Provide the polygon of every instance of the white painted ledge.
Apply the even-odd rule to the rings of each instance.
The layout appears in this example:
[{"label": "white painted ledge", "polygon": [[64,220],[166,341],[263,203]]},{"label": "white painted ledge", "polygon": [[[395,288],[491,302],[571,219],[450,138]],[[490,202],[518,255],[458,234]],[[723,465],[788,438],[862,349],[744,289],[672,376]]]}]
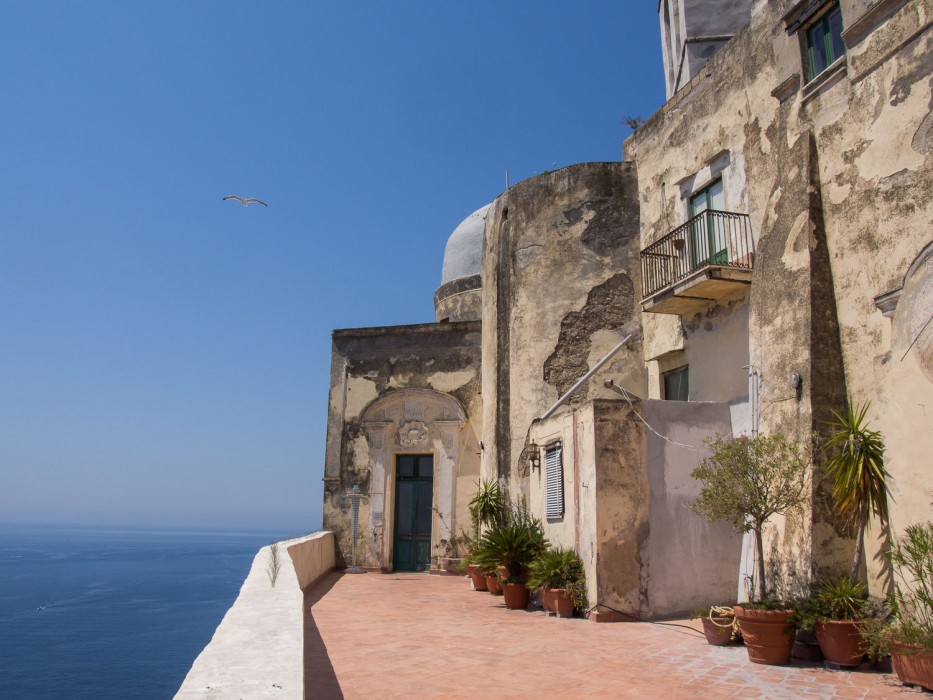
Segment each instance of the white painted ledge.
[{"label": "white painted ledge", "polygon": [[271,698],[300,700],[304,697],[303,680],[303,591],[322,575],[334,568],[334,540],[332,532],[319,532],[307,536],[278,543],[281,565],[275,587],[271,586],[268,574],[270,546],[259,550],[237,598],[217,628],[211,641],[196,659],[175,697],[182,700],[190,698],[207,699]]}]

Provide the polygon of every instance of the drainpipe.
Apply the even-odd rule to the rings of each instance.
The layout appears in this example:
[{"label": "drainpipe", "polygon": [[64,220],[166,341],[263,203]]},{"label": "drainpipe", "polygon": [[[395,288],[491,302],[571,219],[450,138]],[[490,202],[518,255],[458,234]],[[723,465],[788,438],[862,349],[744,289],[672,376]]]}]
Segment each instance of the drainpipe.
[{"label": "drainpipe", "polygon": [[543,420],[549,417],[578,389],[587,381],[602,367],[620,350],[626,345],[633,335],[630,334],[613,348],[566,392],[557,401],[557,402],[542,415],[539,420]]}]

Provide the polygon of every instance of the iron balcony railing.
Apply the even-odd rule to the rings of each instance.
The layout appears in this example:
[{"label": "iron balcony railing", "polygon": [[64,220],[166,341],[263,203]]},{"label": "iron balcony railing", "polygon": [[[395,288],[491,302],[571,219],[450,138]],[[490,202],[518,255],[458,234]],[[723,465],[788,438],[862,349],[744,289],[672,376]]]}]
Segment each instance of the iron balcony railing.
[{"label": "iron balcony railing", "polygon": [[706,210],[696,215],[645,249],[641,252],[643,287],[643,299],[704,268],[711,266],[751,269],[753,265],[754,247],[748,215],[714,210]]}]

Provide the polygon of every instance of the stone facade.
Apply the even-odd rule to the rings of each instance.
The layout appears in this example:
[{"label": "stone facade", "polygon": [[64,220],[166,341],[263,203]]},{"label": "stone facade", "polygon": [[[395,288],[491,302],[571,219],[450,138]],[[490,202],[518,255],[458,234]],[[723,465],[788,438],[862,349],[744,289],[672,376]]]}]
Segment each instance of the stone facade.
[{"label": "stone facade", "polygon": [[[815,462],[827,421],[848,402],[871,403],[869,419],[885,438],[894,504],[887,528],[873,522],[865,573],[874,593],[883,593],[882,547],[908,525],[930,518],[933,482],[926,458],[933,448],[928,412],[933,406],[933,174],[933,0],[662,0],[659,7],[670,99],[625,141],[623,162],[577,164],[518,183],[466,219],[451,237],[435,302],[437,324],[335,332],[326,468],[325,526],[337,532],[339,557],[349,562],[347,492],[357,483],[365,496],[360,512],[362,566],[392,567],[392,493],[397,455],[417,452],[434,454],[432,547],[437,551],[450,532],[469,523],[467,506],[476,478],[496,479],[513,497],[525,496],[553,543],[575,547],[587,566],[590,599],[603,617],[617,611],[649,617],[677,614],[710,602],[741,599],[753,566],[748,545],[722,524],[710,525],[684,507],[698,492],[689,474],[703,457],[703,437],[782,432],[802,442]],[[818,576],[845,570],[853,550],[852,534],[834,516],[816,470],[806,511],[775,520],[766,531],[767,563],[780,593],[800,593]],[[547,518],[540,458],[557,443],[562,447],[564,507],[559,517]],[[843,52],[811,65],[808,47],[832,17],[832,50]],[[568,391],[624,339],[625,343],[583,386]]]}]

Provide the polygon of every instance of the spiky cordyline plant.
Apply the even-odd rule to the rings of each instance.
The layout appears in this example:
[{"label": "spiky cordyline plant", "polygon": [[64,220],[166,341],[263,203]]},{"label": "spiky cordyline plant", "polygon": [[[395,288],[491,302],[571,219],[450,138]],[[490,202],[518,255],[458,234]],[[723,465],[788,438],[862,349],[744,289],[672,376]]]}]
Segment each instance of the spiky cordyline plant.
[{"label": "spiky cordyline plant", "polygon": [[856,527],[856,545],[850,575],[853,580],[857,577],[864,553],[864,535],[870,515],[874,513],[882,522],[887,523],[889,493],[886,481],[888,476],[884,463],[884,443],[880,432],[868,429],[866,415],[870,404],[850,405],[844,415],[834,411],[835,420],[829,423],[833,430],[823,447],[834,454],[823,465],[823,470],[832,483],[836,511]]}]

